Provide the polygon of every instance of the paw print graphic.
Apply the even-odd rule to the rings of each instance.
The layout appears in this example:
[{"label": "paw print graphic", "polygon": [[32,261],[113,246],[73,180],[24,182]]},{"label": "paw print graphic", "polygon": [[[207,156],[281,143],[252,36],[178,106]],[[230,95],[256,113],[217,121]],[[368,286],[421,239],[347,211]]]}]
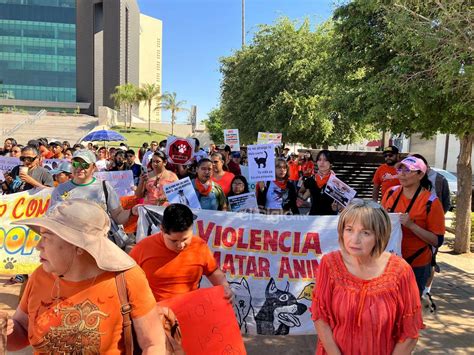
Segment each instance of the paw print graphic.
[{"label": "paw print graphic", "polygon": [[178,146],[178,151],[182,154],[184,154],[185,153],[187,149],[186,145],[182,144]]},{"label": "paw print graphic", "polygon": [[6,269],[14,269],[14,265],[17,261],[12,257],[8,257],[4,260],[3,261],[5,270]]}]

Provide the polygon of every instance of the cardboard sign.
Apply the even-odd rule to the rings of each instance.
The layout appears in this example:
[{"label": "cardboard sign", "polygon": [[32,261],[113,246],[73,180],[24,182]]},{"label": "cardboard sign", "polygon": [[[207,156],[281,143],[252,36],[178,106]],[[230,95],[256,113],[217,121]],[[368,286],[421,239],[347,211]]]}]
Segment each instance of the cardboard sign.
[{"label": "cardboard sign", "polygon": [[225,129],[224,132],[224,142],[225,144],[230,146],[232,152],[240,152],[240,147],[239,130],[237,129]]},{"label": "cardboard sign", "polygon": [[278,146],[281,145],[282,139],[282,133],[274,133],[262,132],[258,132],[257,144],[274,144]]},{"label": "cardboard sign", "polygon": [[133,176],[133,172],[130,170],[126,170],[122,171],[106,171],[98,172],[94,173],[94,177],[98,179],[108,181],[120,197],[125,196],[131,196],[135,194],[134,189],[135,188]]},{"label": "cardboard sign", "polygon": [[249,145],[247,149],[249,172],[249,182],[270,181],[275,181],[275,169],[274,144],[263,144],[261,145]]},{"label": "cardboard sign", "polygon": [[0,181],[4,181],[4,173],[8,173],[9,172],[16,166],[20,165],[21,163],[19,159],[14,157],[8,157],[0,156]]},{"label": "cardboard sign", "polygon": [[[234,309],[242,333],[265,335],[291,335],[314,334],[314,325],[309,311],[312,300],[312,292],[319,263],[324,254],[340,249],[337,231],[339,216],[271,215],[202,210],[192,210],[197,215],[193,232],[207,243],[219,266],[224,273],[235,295],[234,302]],[[402,231],[398,214],[390,214],[392,231],[386,250],[401,256]],[[151,218],[147,218],[145,209],[140,207],[137,234],[137,242],[143,239],[147,232],[155,233],[156,229],[150,227]],[[161,213],[165,208],[156,206],[146,206],[146,209]],[[206,285],[204,277],[200,287]]]},{"label": "cardboard sign", "polygon": [[254,212],[258,211],[258,207],[255,192],[251,192],[247,193],[234,196],[228,196],[228,200],[231,212],[238,212],[243,211],[250,212]]},{"label": "cardboard sign", "polygon": [[168,136],[167,139],[166,153],[168,157],[168,161],[173,164],[179,164],[184,165],[191,164],[194,156],[195,143],[194,139],[179,138],[174,136]]},{"label": "cardboard sign", "polygon": [[67,161],[66,159],[46,159],[42,161],[42,166],[49,171],[53,170],[58,169],[59,165],[64,162],[68,162]]},{"label": "cardboard sign", "polygon": [[169,203],[178,203],[186,205],[191,208],[201,209],[201,207],[196,193],[191,181],[189,177],[185,177],[187,178],[165,185],[164,187],[164,191]]},{"label": "cardboard sign", "polygon": [[183,334],[182,341],[183,349],[187,355],[216,354],[223,354],[244,355],[246,352],[238,323],[231,304],[224,297],[224,291],[222,286],[216,286],[216,287],[201,289],[160,302],[158,304],[172,309],[176,316],[180,325]]},{"label": "cardboard sign", "polygon": [[329,178],[325,188],[324,192],[331,197],[340,204],[345,207],[355,196],[358,193],[348,185],[339,179],[333,174],[331,174],[330,178]]}]

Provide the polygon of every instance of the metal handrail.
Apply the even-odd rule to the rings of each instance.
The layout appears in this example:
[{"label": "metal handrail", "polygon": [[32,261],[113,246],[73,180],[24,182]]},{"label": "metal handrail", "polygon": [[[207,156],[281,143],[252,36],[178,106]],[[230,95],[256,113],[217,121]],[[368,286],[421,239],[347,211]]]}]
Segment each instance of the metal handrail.
[{"label": "metal handrail", "polygon": [[44,109],[42,109],[33,116],[30,115],[22,121],[12,128],[8,130],[6,129],[2,129],[2,138],[6,136],[11,136],[23,126],[23,125],[28,124],[32,124],[34,123],[46,114],[48,112]]}]

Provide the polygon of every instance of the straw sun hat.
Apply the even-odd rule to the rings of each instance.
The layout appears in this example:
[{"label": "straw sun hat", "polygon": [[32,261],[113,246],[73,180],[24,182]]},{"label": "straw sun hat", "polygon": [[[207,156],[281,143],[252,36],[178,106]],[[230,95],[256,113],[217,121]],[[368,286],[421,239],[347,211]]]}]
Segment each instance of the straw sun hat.
[{"label": "straw sun hat", "polygon": [[28,226],[39,234],[39,226],[47,229],[55,234],[65,241],[86,251],[94,258],[99,268],[106,271],[116,272],[129,269],[136,265],[135,261],[111,241],[107,237],[110,226],[109,216],[100,206],[93,202],[79,199],[71,199],[59,204],[47,212],[43,217],[16,221],[15,224]]}]

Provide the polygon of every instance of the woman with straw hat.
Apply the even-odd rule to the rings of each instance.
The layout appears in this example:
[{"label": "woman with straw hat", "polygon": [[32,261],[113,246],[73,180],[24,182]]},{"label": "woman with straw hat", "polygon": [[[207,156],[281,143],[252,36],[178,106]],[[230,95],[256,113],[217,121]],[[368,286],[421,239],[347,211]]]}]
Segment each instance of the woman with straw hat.
[{"label": "woman with straw hat", "polygon": [[126,352],[124,325],[122,311],[128,313],[119,292],[120,280],[125,281],[131,317],[139,345],[144,354],[165,354],[165,336],[157,313],[155,300],[149,287],[144,273],[129,256],[107,238],[110,223],[108,215],[101,207],[90,201],[72,199],[59,204],[49,211],[45,216],[21,221],[16,224],[26,225],[42,236],[37,246],[41,264],[31,276],[19,306],[8,326],[8,335],[7,350],[19,350],[31,344],[36,353],[101,354],[117,354]]}]

